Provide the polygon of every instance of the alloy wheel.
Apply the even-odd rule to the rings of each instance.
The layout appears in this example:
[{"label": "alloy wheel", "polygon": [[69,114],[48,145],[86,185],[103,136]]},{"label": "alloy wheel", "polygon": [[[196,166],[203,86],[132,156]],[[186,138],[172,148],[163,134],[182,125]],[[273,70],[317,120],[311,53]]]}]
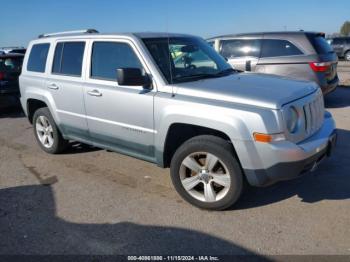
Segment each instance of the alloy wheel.
[{"label": "alloy wheel", "polygon": [[182,162],[180,168],[180,176],[181,182],[184,188],[190,195],[198,200],[205,202],[215,202],[220,200],[225,197],[229,190],[231,185],[231,179],[227,166],[216,156],[207,152],[198,152],[188,155]]},{"label": "alloy wheel", "polygon": [[43,146],[47,148],[51,148],[52,147],[54,143],[54,139],[53,128],[48,119],[46,116],[39,116],[36,121],[36,132],[39,139],[39,140]]},{"label": "alloy wheel", "polygon": [[347,61],[350,61],[350,52],[347,52],[345,58]]}]

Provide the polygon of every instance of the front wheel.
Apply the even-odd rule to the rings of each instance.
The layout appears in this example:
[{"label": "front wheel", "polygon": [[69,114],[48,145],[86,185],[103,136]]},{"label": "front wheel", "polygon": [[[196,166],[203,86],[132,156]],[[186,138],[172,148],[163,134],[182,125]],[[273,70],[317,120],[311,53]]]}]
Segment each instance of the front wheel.
[{"label": "front wheel", "polygon": [[229,142],[214,136],[204,135],[192,138],[179,147],[171,161],[171,177],[175,188],[180,195],[188,202],[200,208],[215,210],[223,210],[233,205],[238,199],[242,193],[243,183],[242,171],[234,154],[232,147]]}]

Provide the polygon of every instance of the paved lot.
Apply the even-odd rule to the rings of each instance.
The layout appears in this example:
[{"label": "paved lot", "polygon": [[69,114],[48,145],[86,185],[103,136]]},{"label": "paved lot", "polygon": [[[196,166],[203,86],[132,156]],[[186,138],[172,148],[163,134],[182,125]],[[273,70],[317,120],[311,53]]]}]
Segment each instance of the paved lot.
[{"label": "paved lot", "polygon": [[346,61],[339,61],[338,66],[338,75],[340,79],[341,84],[344,85],[349,85],[350,87],[350,62]]},{"label": "paved lot", "polygon": [[18,108],[1,107],[0,117],[0,254],[196,254],[350,254],[350,88],[340,88],[326,99],[327,108],[334,114],[339,130],[338,147],[331,158],[325,161],[316,172],[296,180],[285,182],[266,188],[249,188],[235,209],[222,212],[212,212],[200,210],[184,202],[173,189],[167,170],[160,169],[151,164],[107,151],[76,144],[65,154],[54,156],[43,153],[36,144],[31,127]]}]

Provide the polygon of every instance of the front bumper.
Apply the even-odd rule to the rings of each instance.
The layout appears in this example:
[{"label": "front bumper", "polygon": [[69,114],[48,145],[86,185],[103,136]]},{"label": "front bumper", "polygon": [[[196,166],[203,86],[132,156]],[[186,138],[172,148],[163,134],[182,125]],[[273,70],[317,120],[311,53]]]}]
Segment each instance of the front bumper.
[{"label": "front bumper", "polygon": [[272,144],[260,143],[253,142],[255,145],[255,151],[252,152],[253,157],[257,158],[254,162],[257,168],[248,168],[243,166],[243,168],[249,183],[255,186],[264,186],[272,184],[279,181],[293,179],[309,171],[313,171],[324,158],[330,155],[336,143],[337,136],[334,121],[330,113],[326,112],[323,126],[320,130],[309,138],[297,144],[287,141],[280,142]]}]

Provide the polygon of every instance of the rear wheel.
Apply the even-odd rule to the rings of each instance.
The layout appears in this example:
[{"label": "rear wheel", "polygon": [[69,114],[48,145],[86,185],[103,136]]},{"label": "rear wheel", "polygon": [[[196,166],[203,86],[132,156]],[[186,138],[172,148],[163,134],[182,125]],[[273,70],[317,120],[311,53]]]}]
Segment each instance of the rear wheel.
[{"label": "rear wheel", "polygon": [[344,56],[344,58],[346,61],[350,61],[350,51],[347,51]]},{"label": "rear wheel", "polygon": [[55,122],[48,108],[46,106],[45,108],[41,108],[37,110],[34,114],[33,118],[34,130],[35,136],[41,148],[46,152],[52,154],[56,154],[60,153],[66,149],[68,145],[68,141],[63,138],[55,123]]},{"label": "rear wheel", "polygon": [[192,138],[179,147],[171,161],[171,175],[172,181],[177,191],[185,200],[194,205],[201,208],[215,210],[220,210],[225,209],[233,205],[238,199],[241,194],[243,186],[243,179],[241,170],[237,160],[234,155],[233,149],[229,143],[223,139],[213,136],[204,135]]}]

